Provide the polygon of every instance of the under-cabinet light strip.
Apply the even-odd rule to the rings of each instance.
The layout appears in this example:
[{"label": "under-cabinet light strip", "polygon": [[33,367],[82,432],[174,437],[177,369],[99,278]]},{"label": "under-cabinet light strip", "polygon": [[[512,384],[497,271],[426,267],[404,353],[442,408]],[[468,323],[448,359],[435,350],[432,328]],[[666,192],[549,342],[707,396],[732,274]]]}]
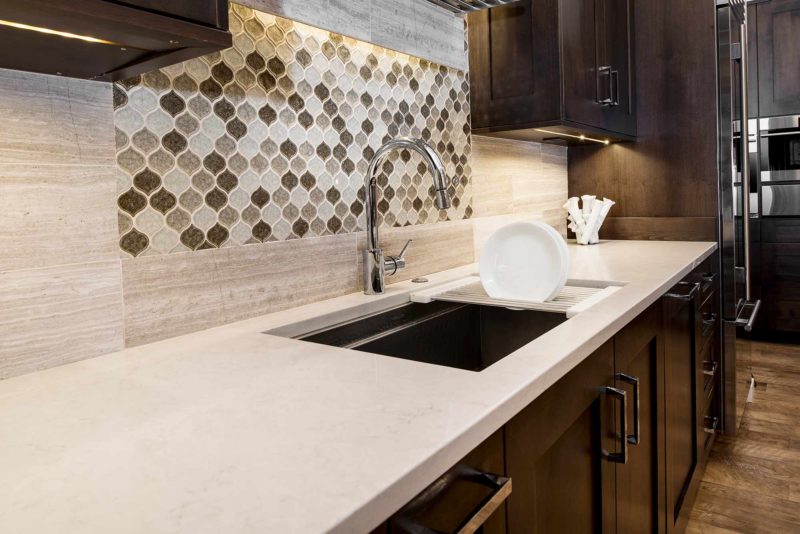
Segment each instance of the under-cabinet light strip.
[{"label": "under-cabinet light strip", "polygon": [[35,31],[41,33],[73,39],[81,40],[86,42],[111,45],[115,44],[113,42],[89,36],[82,35],[41,27],[3,20],[0,20],[0,26],[6,26],[24,30]]},{"label": "under-cabinet light strip", "polygon": [[584,141],[590,141],[606,145],[607,145],[611,142],[608,140],[602,140],[589,137],[582,134],[578,135],[571,134],[543,129],[538,128],[534,130],[541,132],[550,134],[558,136],[562,136],[577,139]]}]

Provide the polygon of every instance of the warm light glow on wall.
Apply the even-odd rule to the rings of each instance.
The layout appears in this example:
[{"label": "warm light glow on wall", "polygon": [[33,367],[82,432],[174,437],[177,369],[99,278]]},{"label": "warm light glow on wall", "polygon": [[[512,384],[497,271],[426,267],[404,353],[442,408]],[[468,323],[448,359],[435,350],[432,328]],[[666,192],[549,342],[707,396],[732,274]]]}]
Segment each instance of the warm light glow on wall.
[{"label": "warm light glow on wall", "polygon": [[536,131],[537,131],[554,135],[578,139],[582,141],[589,141],[606,145],[607,145],[611,142],[608,140],[602,140],[589,137],[582,134],[576,135],[560,132],[537,128]]},{"label": "warm light glow on wall", "polygon": [[35,31],[41,33],[73,39],[81,40],[87,42],[112,45],[115,43],[97,38],[60,31],[42,27],[33,26],[25,24],[2,20],[0,20],[0,26],[6,26],[24,30]]}]

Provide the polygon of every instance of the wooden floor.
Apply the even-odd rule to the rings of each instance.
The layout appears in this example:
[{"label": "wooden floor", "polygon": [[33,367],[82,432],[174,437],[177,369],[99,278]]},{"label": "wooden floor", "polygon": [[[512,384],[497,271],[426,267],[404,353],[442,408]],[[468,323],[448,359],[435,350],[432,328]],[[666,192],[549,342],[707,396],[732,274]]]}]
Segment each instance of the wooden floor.
[{"label": "wooden floor", "polygon": [[757,382],[753,404],[747,404],[738,437],[733,438],[719,436],[709,460],[687,530],[688,534],[744,533],[748,534],[767,533],[800,533],[800,346],[744,342],[737,352],[737,357],[743,365],[750,365]]}]

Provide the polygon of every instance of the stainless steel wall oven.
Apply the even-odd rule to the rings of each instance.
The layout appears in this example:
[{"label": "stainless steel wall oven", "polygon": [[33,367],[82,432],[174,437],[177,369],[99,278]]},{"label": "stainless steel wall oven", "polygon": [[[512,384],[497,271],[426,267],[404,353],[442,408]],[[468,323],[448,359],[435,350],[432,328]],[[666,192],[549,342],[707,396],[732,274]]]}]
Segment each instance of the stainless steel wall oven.
[{"label": "stainless steel wall oven", "polygon": [[759,118],[760,179],[761,183],[761,212],[764,217],[775,216],[800,216],[800,115]]}]

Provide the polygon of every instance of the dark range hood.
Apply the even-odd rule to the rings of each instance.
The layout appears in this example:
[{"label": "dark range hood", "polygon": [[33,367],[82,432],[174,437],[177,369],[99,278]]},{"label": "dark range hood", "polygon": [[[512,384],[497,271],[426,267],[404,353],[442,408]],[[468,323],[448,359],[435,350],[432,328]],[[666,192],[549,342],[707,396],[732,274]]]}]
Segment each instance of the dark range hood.
[{"label": "dark range hood", "polygon": [[6,68],[79,78],[113,81],[126,78],[231,46],[231,36],[228,31],[227,0],[133,0],[122,2],[103,0],[1,0],[0,5],[0,68]]}]

